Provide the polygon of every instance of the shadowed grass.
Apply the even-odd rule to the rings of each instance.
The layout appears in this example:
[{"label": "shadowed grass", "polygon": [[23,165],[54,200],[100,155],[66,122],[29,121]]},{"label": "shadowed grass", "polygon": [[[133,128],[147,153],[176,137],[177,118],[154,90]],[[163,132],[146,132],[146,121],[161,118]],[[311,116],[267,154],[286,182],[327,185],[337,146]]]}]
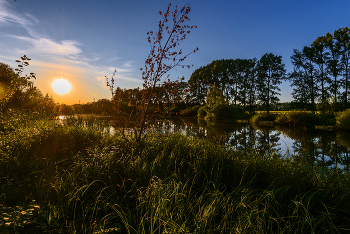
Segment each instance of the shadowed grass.
[{"label": "shadowed grass", "polygon": [[349,130],[350,130],[350,109],[348,109],[342,112],[337,113],[336,118],[336,127],[340,129]]},{"label": "shadowed grass", "polygon": [[319,119],[318,115],[304,111],[292,111],[284,113],[278,115],[275,121],[276,124],[287,125],[311,127],[315,126],[319,124]]},{"label": "shadowed grass", "polygon": [[[225,146],[194,139],[180,135],[167,136],[151,134],[141,143],[126,140],[118,135],[111,135],[103,130],[104,123],[92,122],[88,124],[82,120],[70,119],[69,124],[63,125],[47,120],[34,120],[21,128],[5,132],[1,135],[0,162],[0,195],[2,206],[12,207],[12,215],[33,206],[32,200],[36,201],[35,205],[41,209],[35,211],[27,223],[15,226],[15,221],[0,224],[0,231],[6,229],[23,233],[194,233],[345,233],[350,230],[350,188],[347,173],[337,170],[330,170],[284,158],[278,154],[261,152],[251,149],[244,151],[236,151]],[[0,218],[6,218],[3,211]]]}]

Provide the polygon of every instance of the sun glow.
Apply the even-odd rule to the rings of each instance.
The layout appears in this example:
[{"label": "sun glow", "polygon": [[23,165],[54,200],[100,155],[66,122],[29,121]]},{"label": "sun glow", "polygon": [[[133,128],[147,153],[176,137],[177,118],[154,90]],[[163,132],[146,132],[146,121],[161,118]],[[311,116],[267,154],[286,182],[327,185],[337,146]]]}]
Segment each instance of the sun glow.
[{"label": "sun glow", "polygon": [[71,90],[71,86],[67,80],[60,78],[62,79],[57,79],[52,83],[52,87],[56,93],[61,94],[61,95],[66,94]]}]

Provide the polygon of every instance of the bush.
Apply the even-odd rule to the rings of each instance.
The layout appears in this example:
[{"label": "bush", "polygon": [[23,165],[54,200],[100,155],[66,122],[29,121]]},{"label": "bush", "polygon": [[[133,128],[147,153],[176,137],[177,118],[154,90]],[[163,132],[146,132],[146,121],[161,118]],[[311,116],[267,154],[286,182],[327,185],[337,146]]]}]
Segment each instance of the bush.
[{"label": "bush", "polygon": [[251,122],[254,123],[260,123],[264,121],[275,121],[276,117],[277,116],[273,114],[269,114],[265,112],[261,112],[256,114],[251,118]]},{"label": "bush", "polygon": [[320,114],[318,115],[319,119],[319,125],[328,126],[334,126],[336,123],[336,121],[334,113],[330,113],[332,114]]},{"label": "bush", "polygon": [[177,106],[172,106],[174,107],[170,108],[169,113],[172,115],[178,115],[181,111],[181,109]]},{"label": "bush", "polygon": [[200,119],[204,119],[207,114],[208,110],[209,109],[205,106],[201,107],[198,109],[198,111],[197,117]]},{"label": "bush", "polygon": [[276,124],[289,125],[296,125],[308,127],[311,127],[319,124],[319,119],[317,115],[312,113],[307,112],[295,111],[291,111],[289,112],[285,112],[281,114],[278,115],[275,121]]},{"label": "bush", "polygon": [[220,119],[235,119],[233,120],[241,119],[245,117],[245,113],[240,107],[228,105],[229,104],[218,104],[213,106],[213,108],[209,109],[208,108],[207,115],[203,118],[206,120],[213,121]]},{"label": "bush", "polygon": [[347,110],[337,113],[336,118],[336,127],[340,129],[350,130],[350,109],[347,109]]},{"label": "bush", "polygon": [[198,115],[198,111],[201,107],[200,105],[196,105],[196,106],[186,108],[186,109],[181,112],[181,116],[186,117],[194,117]]},{"label": "bush", "polygon": [[325,100],[317,104],[317,110],[321,112],[323,114],[330,114],[334,113],[334,102],[333,104],[331,100]]}]

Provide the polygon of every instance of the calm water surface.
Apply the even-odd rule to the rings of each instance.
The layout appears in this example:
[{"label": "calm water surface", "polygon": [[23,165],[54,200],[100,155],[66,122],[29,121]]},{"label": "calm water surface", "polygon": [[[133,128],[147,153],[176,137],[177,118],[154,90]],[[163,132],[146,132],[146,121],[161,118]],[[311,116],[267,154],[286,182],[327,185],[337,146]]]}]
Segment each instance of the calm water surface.
[{"label": "calm water surface", "polygon": [[225,144],[236,149],[254,148],[264,152],[269,151],[276,151],[285,157],[293,157],[297,160],[308,160],[316,164],[333,168],[341,168],[347,171],[350,169],[350,131],[334,131],[315,129],[312,130],[300,127],[270,126],[260,126],[238,123],[206,123],[208,122],[189,119],[179,119],[176,120],[160,122],[159,125],[164,131],[169,133],[174,132],[181,132],[186,135],[201,139],[205,138],[216,143]]},{"label": "calm water surface", "polygon": [[[292,157],[296,160],[308,160],[313,163],[331,168],[342,168],[350,173],[350,131],[332,131],[315,129],[309,130],[305,128],[299,127],[271,126],[261,126],[239,123],[209,123],[193,119],[186,118],[173,120],[161,121],[154,125],[154,130],[167,134],[181,132],[186,135],[199,139],[207,139],[213,142],[223,144],[236,149],[254,148],[265,152],[274,151],[278,152],[285,157]],[[117,131],[118,126],[112,123],[112,127],[108,130],[112,132]],[[60,117],[57,119],[64,119],[64,117]]]}]

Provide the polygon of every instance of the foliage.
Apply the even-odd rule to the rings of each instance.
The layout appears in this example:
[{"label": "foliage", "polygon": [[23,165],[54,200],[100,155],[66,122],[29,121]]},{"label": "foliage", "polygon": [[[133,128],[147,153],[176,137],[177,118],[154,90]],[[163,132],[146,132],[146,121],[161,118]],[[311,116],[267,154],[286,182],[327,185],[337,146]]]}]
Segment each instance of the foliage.
[{"label": "foliage", "polygon": [[237,106],[230,105],[226,104],[217,104],[212,107],[213,108],[208,108],[207,111],[207,113],[204,118],[205,120],[214,121],[222,119],[228,119],[235,120],[242,119],[246,117],[245,113],[241,107]]},{"label": "foliage", "polygon": [[258,62],[257,65],[258,76],[257,81],[258,99],[266,108],[267,113],[269,113],[271,103],[275,103],[279,100],[277,95],[281,95],[277,92],[280,91],[279,86],[285,78],[285,72],[286,74],[285,66],[282,62],[282,56],[278,56],[271,53],[265,53]]},{"label": "foliage", "polygon": [[[185,24],[190,20],[188,16],[191,10],[191,4],[186,4],[179,10],[176,4],[174,11],[171,11],[171,4],[169,4],[167,9],[164,13],[160,11],[159,13],[162,18],[159,22],[157,32],[150,31],[147,33],[150,46],[150,52],[145,61],[145,66],[142,70],[142,78],[144,81],[142,92],[142,98],[138,106],[138,110],[136,114],[136,119],[134,123],[134,137],[137,141],[141,141],[142,136],[144,133],[146,128],[146,124],[152,116],[148,112],[152,105],[157,104],[154,100],[157,94],[157,84],[161,82],[161,78],[176,66],[185,66],[180,64],[186,59],[188,55],[196,52],[198,48],[195,49],[186,55],[183,55],[182,49],[177,49],[180,44],[196,26]],[[179,87],[184,79],[184,77],[174,82],[169,79],[164,84],[168,83],[171,88],[174,84]],[[114,87],[114,73],[110,82],[107,81],[107,86],[110,87],[113,97]],[[125,126],[130,125],[131,115],[130,115],[129,119],[125,118]],[[161,109],[159,105],[157,109]],[[186,65],[190,68],[192,66]],[[165,33],[168,36],[164,36]]]},{"label": "foliage", "polygon": [[223,59],[221,60],[215,60],[203,67],[196,69],[192,74],[188,82],[191,90],[193,102],[204,104],[207,93],[214,85],[218,88],[222,90],[223,95],[225,96],[226,102],[231,102],[237,104],[239,101],[244,107],[249,106],[251,112],[256,99],[255,95],[256,67],[256,59]]},{"label": "foliage", "polygon": [[322,114],[318,114],[319,121],[319,125],[324,126],[335,126],[336,122],[335,115],[334,113],[322,113],[324,114],[320,113]]},{"label": "foliage", "polygon": [[13,70],[12,68],[8,68],[8,70],[12,70],[12,72],[5,74],[9,77],[3,77],[3,80],[6,80],[5,85],[7,83],[8,90],[4,100],[2,102],[2,106],[6,108],[6,104],[10,103],[14,103],[18,105],[20,104],[22,100],[21,100],[25,94],[25,92],[30,92],[33,87],[33,81],[30,80],[32,79],[36,79],[34,72],[29,74],[31,75],[27,75],[21,76],[24,70],[24,67],[29,65],[29,60],[32,60],[25,55],[20,58],[22,60],[15,60],[18,64],[18,68],[17,68]]},{"label": "foliage", "polygon": [[0,104],[2,108],[6,105],[14,93],[16,89],[17,84],[16,79],[17,75],[14,71],[10,66],[3,63],[0,63]]},{"label": "foliage", "polygon": [[[333,111],[348,109],[350,93],[349,69],[350,53],[350,31],[348,27],[344,27],[322,36],[316,38],[310,46],[305,46],[301,51],[294,49],[291,58],[294,67],[292,72],[287,76],[293,87],[293,93],[294,103],[298,104],[299,108],[310,110],[315,112],[317,108],[326,113],[327,108],[326,103],[329,98],[334,99],[333,106]],[[279,85],[285,77],[285,73],[284,64],[282,64],[281,57],[266,53],[260,60],[252,59],[229,59],[215,60],[205,66],[202,66],[193,72],[188,82],[191,89],[191,101],[195,103],[204,104],[207,93],[214,84],[222,90],[227,101],[236,104],[240,104],[244,106],[245,111],[247,106],[251,114],[257,106],[256,102],[264,106],[265,110],[269,111],[270,107],[270,102],[273,106],[278,100],[279,90]]]},{"label": "foliage", "polygon": [[229,105],[225,99],[225,98],[221,90],[214,85],[208,93],[207,95],[206,102],[207,102],[206,106],[198,108],[198,112],[197,117],[200,119],[204,119],[210,121],[215,121],[221,119],[240,119],[245,117],[245,113],[243,109],[237,106]]},{"label": "foliage", "polygon": [[206,106],[203,106],[198,109],[198,113],[197,115],[198,119],[204,119],[207,114],[207,113],[209,110],[210,109]]},{"label": "foliage", "polygon": [[275,114],[271,114],[266,112],[261,112],[256,114],[251,118],[250,122],[258,124],[266,121],[274,121],[276,120],[276,116]]},{"label": "foliage", "polygon": [[18,68],[14,69],[7,65],[0,62],[0,108],[4,111],[15,108],[16,109],[24,109],[32,111],[40,112],[44,112],[47,114],[54,114],[56,106],[52,97],[47,94],[43,95],[39,89],[33,85],[32,79],[36,78],[34,73],[30,73],[30,75],[26,75],[22,76],[23,70],[24,72],[24,67],[29,65],[28,61],[31,60],[25,55],[19,60],[15,61],[19,63]]},{"label": "foliage", "polygon": [[340,82],[340,83],[343,88],[343,93],[341,97],[344,104],[345,109],[349,107],[348,105],[349,93],[350,84],[349,77],[349,72],[350,66],[349,68],[350,54],[350,31],[348,27],[344,27],[334,31],[334,37],[336,45],[340,52],[340,61],[341,69],[343,74],[343,78]]},{"label": "foliage", "polygon": [[326,99],[322,101],[317,104],[317,110],[324,114],[334,114],[334,104],[331,100],[327,99]]},{"label": "foliage", "polygon": [[222,90],[221,90],[214,85],[208,93],[207,96],[206,101],[206,105],[208,108],[212,108],[215,106],[219,105],[223,105],[227,104],[227,103],[223,94]]},{"label": "foliage", "polygon": [[319,83],[317,79],[317,70],[314,63],[317,47],[313,46],[309,47],[305,46],[301,52],[298,50],[294,50],[291,57],[294,68],[293,72],[289,74],[288,78],[291,82],[294,87],[292,95],[297,102],[305,104],[309,104],[310,102],[311,109],[314,113],[316,110],[316,101],[319,96]]},{"label": "foliage", "polygon": [[181,111],[181,116],[184,117],[197,117],[198,113],[198,110],[202,107],[199,105],[194,105],[196,106],[189,107]]},{"label": "foliage", "polygon": [[[329,33],[323,36],[318,37],[311,45],[311,47],[304,47],[311,49],[313,53],[308,53],[307,57],[308,65],[308,71],[312,70],[313,76],[308,76],[308,80],[305,89],[311,90],[313,86],[317,88],[313,98],[316,99],[318,95],[318,103],[325,103],[331,95],[334,100],[334,111],[338,111],[342,106],[347,109],[349,96],[349,71],[350,49],[349,45],[350,39],[350,32],[348,27],[336,29],[333,34]],[[313,92],[305,92],[306,96],[310,98]],[[301,94],[304,89],[296,89],[297,93]],[[342,105],[338,106],[341,101]],[[301,79],[299,83],[303,83]]]},{"label": "foliage", "polygon": [[289,111],[278,115],[275,121],[276,124],[287,125],[292,125],[296,126],[297,124],[298,126],[313,127],[319,124],[319,119],[318,115],[304,111]]},{"label": "foliage", "polygon": [[340,129],[350,130],[350,109],[347,109],[347,110],[340,112],[336,114],[336,127]]}]

